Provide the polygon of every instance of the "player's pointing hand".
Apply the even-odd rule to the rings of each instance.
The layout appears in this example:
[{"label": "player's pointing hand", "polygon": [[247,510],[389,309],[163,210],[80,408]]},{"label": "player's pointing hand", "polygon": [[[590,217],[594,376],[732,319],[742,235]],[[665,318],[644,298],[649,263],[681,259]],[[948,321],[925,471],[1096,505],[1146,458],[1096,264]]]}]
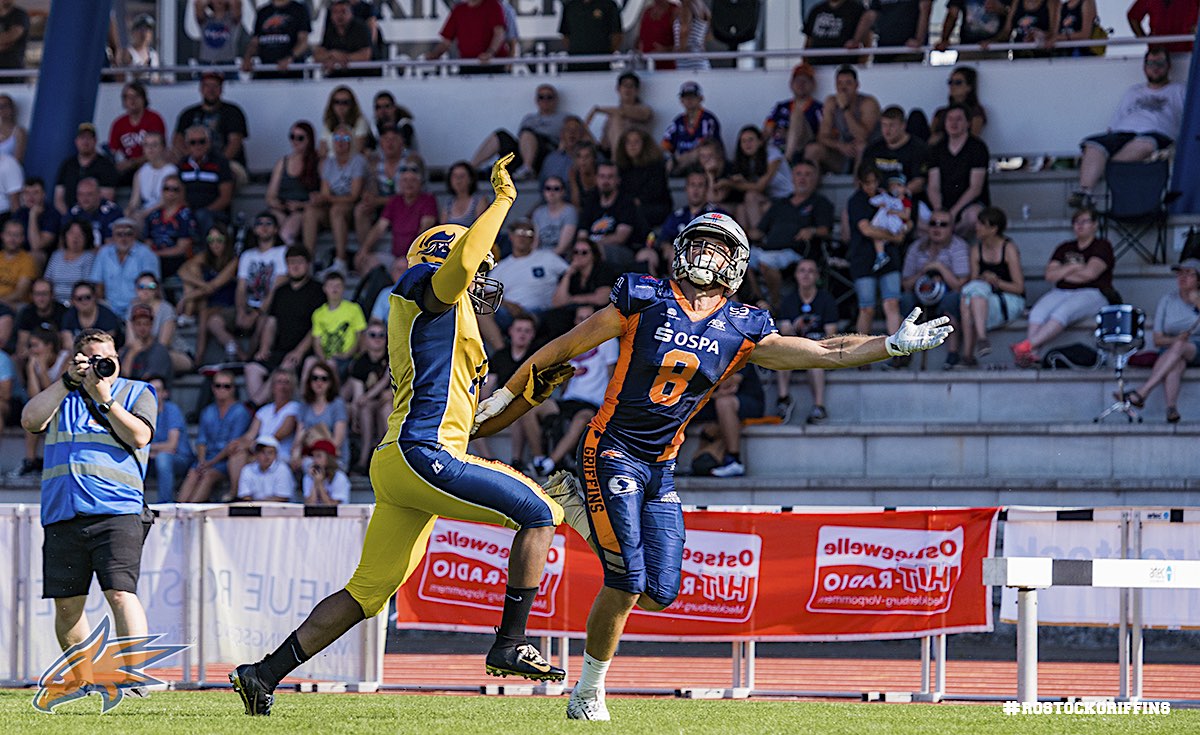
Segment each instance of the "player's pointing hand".
[{"label": "player's pointing hand", "polygon": [[490,180],[497,198],[504,198],[511,202],[515,200],[517,192],[507,167],[514,160],[514,154],[509,153],[496,161],[492,168]]}]

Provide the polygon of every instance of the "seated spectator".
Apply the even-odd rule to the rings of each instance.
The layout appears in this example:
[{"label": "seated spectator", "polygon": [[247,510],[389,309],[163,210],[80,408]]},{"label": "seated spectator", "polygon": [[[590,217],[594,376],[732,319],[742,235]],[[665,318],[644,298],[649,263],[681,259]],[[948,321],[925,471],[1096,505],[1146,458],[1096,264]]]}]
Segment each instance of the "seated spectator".
[{"label": "seated spectator", "polygon": [[87,223],[76,220],[67,221],[62,237],[63,247],[53,252],[50,257],[44,273],[45,278],[53,284],[55,301],[65,304],[72,303],[75,284],[90,277],[96,254],[95,243],[92,230]]},{"label": "seated spectator", "polygon": [[[979,138],[987,122],[986,110],[980,103],[978,95],[978,74],[976,68],[969,66],[959,66],[953,70],[947,82],[949,92],[947,105],[936,109],[930,123],[930,136],[927,143],[932,147],[944,138],[944,124],[945,116],[950,107],[956,105],[964,106],[968,114],[970,134]],[[1007,14],[1007,6],[1003,6],[1005,10]]]},{"label": "seated spectator", "polygon": [[739,477],[745,475],[745,466],[740,455],[742,425],[744,421],[761,418],[764,414],[764,398],[762,384],[754,365],[749,365],[728,379],[721,382],[713,394],[711,400],[702,407],[695,417],[701,427],[700,434],[700,445],[693,459],[692,474],[700,476],[709,475],[717,477]]},{"label": "seated spectator", "polygon": [[392,286],[398,282],[407,269],[407,260],[402,258],[395,258],[387,271],[388,277],[387,284],[378,291],[369,311],[363,310],[370,321],[378,320],[387,325],[390,308],[390,297]]},{"label": "seated spectator", "polygon": [[596,115],[604,115],[605,119],[599,141],[601,150],[609,157],[614,157],[624,136],[631,130],[639,130],[650,136],[653,109],[640,99],[641,81],[635,71],[622,72],[617,81],[618,104],[614,106],[593,106],[583,123],[589,129]]},{"label": "seated spectator", "polygon": [[[25,388],[28,395],[36,395],[54,383],[60,380],[72,355],[62,344],[61,338],[58,332],[39,328],[30,334],[28,340],[28,358],[25,362]],[[39,433],[24,432],[25,453],[20,466],[8,475],[12,478],[19,478],[41,473],[43,468],[43,454],[39,449],[45,434]]]},{"label": "seated spectator", "polygon": [[121,182],[126,184],[131,182],[135,173],[147,160],[144,148],[145,137],[151,133],[156,133],[165,141],[166,128],[162,117],[148,107],[148,98],[145,86],[140,82],[134,81],[126,84],[122,90],[122,105],[126,113],[114,120],[110,128],[108,143],[109,150],[113,156]]},{"label": "seated spectator", "polygon": [[761,132],[756,126],[748,125],[739,131],[737,148],[733,157],[729,182],[731,190],[742,194],[742,203],[738,206],[737,220],[744,222],[758,222],[774,200],[790,197],[794,190],[791,176],[782,153],[767,144]]},{"label": "seated spectator", "polygon": [[130,218],[121,218],[114,223],[112,242],[101,247],[97,253],[89,279],[97,285],[99,297],[107,302],[108,306],[119,315],[127,314],[134,299],[136,278],[142,273],[150,272],[157,278],[160,272],[159,260],[149,247],[137,241],[135,235],[135,223]]},{"label": "seated spectator", "polygon": [[345,404],[340,395],[340,383],[336,370],[327,362],[315,362],[303,380],[302,405],[298,418],[297,440],[293,445],[291,463],[294,469],[302,469],[302,452],[312,446],[313,442],[322,439],[327,439],[338,449],[331,453],[337,457],[348,458],[349,439],[348,428],[348,416]]},{"label": "seated spectator", "polygon": [[[203,362],[207,348],[207,339],[210,334],[225,346],[234,341],[231,330],[236,329],[236,300],[238,260],[234,253],[234,244],[226,231],[220,228],[212,228],[206,236],[206,246],[204,250],[187,261],[178,271],[183,284],[183,295],[179,303],[180,324],[199,323],[194,348],[195,362]],[[236,341],[233,356],[237,355]]]},{"label": "seated spectator", "polygon": [[64,219],[84,221],[92,227],[94,241],[107,242],[112,234],[111,228],[116,221],[124,217],[122,209],[109,198],[104,197],[96,179],[92,178],[85,178],[76,185],[76,202],[69,209]]},{"label": "seated spectator", "polygon": [[963,237],[971,237],[978,214],[985,207],[991,204],[987,170],[990,154],[985,143],[970,134],[967,109],[960,105],[950,107],[945,116],[945,137],[930,149],[927,190],[930,209],[947,211],[955,225],[955,232]]},{"label": "seated spectator", "polygon": [[465,161],[458,161],[450,165],[446,177],[447,190],[449,197],[440,209],[439,224],[457,224],[468,228],[488,205],[487,199],[478,192],[475,170]]},{"label": "seated spectator", "polygon": [[350,128],[340,124],[333,135],[333,154],[321,161],[321,189],[316,193],[312,194],[304,211],[303,234],[304,244],[311,254],[315,253],[316,243],[321,227],[328,226],[332,233],[334,244],[334,259],[331,267],[344,273],[347,268],[347,249],[354,208],[360,199],[368,172],[365,158],[352,150],[352,133]]},{"label": "seated spectator", "polygon": [[182,110],[178,118],[174,130],[172,145],[173,159],[184,161],[191,153],[185,133],[193,125],[202,125],[208,128],[212,147],[228,162],[237,184],[243,185],[248,181],[244,143],[248,135],[245,115],[241,108],[235,104],[224,101],[221,97],[224,79],[220,73],[205,71],[200,80],[201,103]]},{"label": "seated spectator", "polygon": [[13,218],[21,222],[26,227],[26,237],[31,246],[31,251],[40,271],[44,266],[56,241],[63,222],[60,214],[51,206],[47,206],[45,186],[43,180],[37,177],[31,177],[26,179],[20,195],[20,207],[13,213]]},{"label": "seated spectator", "polygon": [[568,180],[571,202],[577,209],[581,208],[584,200],[595,193],[597,188],[596,179],[596,174],[599,161],[598,152],[593,144],[587,143],[581,143],[576,148],[573,162],[568,175]]},{"label": "seated spectator", "polygon": [[219,483],[229,480],[227,459],[238,446],[235,440],[246,431],[251,419],[248,409],[236,399],[236,386],[233,374],[226,371],[219,371],[212,378],[211,386],[213,402],[203,408],[200,414],[198,435],[195,446],[196,462],[186,475],[178,493],[178,503],[200,503],[209,502],[212,493]]},{"label": "seated spectator", "polygon": [[162,200],[159,206],[149,212],[145,224],[145,241],[160,260],[163,277],[173,277],[192,254],[195,241],[199,236],[198,223],[184,200],[183,183],[178,175],[172,173],[162,183]]},{"label": "seated spectator", "polygon": [[399,134],[401,147],[396,157],[402,157],[410,147],[415,149],[415,133],[413,125],[413,115],[408,108],[397,104],[395,97],[389,92],[384,89],[375,94],[373,101],[374,109],[374,121],[373,136],[376,141],[368,141],[373,148],[374,142],[380,141],[384,132],[389,129],[393,129]]},{"label": "seated spectator", "polygon": [[279,460],[280,446],[278,440],[269,434],[263,434],[254,440],[254,461],[241,467],[238,476],[236,499],[241,502],[290,502],[295,492],[295,481],[291,468],[283,461]]},{"label": "seated spectator", "polygon": [[345,280],[341,273],[335,271],[327,274],[321,287],[326,301],[311,314],[313,354],[306,362],[303,372],[307,374],[312,364],[329,363],[337,369],[339,376],[345,374],[353,355],[358,351],[361,333],[366,329],[366,321],[360,306],[356,302],[344,299],[345,291]]},{"label": "seated spectator", "polygon": [[[948,353],[942,369],[951,369],[959,364],[960,305],[960,293],[970,274],[968,244],[944,223],[952,221],[946,211],[936,210],[931,214],[928,235],[918,239],[907,249],[901,274],[902,282],[901,313],[908,314],[917,305],[921,305],[926,319],[941,315],[948,316],[955,329],[947,340]],[[932,285],[939,281],[945,288],[937,288]],[[935,301],[930,301],[939,291],[942,295]]]},{"label": "seated spectator", "polygon": [[[122,49],[118,59],[120,65],[133,67],[154,68],[160,65],[159,53],[153,47],[156,22],[151,15],[143,13],[134,18],[131,28],[129,45]],[[131,74],[126,76],[147,79],[156,82],[160,81],[160,76],[156,74]]]},{"label": "seated spectator", "polygon": [[355,153],[361,153],[365,148],[366,142],[370,136],[370,124],[362,111],[352,90],[344,85],[338,85],[330,94],[322,118],[322,127],[318,142],[318,157],[324,159],[332,156],[334,152],[334,135],[340,125],[347,127],[353,139],[351,150]]},{"label": "seated spectator", "polygon": [[[1097,13],[1095,0],[1064,0],[1059,10],[1059,22],[1056,41],[1089,41],[1099,20]],[[1076,47],[1074,48],[1060,48],[1055,51],[1055,56],[1080,57],[1088,57],[1101,54],[1096,54],[1093,47]]]},{"label": "seated spectator", "polygon": [[[670,53],[674,51],[674,26],[677,20],[679,3],[675,0],[652,0],[644,4],[637,23],[638,35],[638,50],[643,54]],[[676,68],[675,61],[656,60],[654,66],[656,70],[672,70]]]},{"label": "seated spectator", "polygon": [[471,159],[471,165],[478,169],[493,159],[512,153],[517,154],[510,166],[518,166],[513,175],[516,180],[533,178],[541,168],[543,159],[558,147],[561,132],[567,115],[558,110],[558,92],[551,84],[540,84],[536,91],[536,112],[527,114],[519,122],[517,138],[505,129],[498,129],[485,138]]},{"label": "seated spectator", "polygon": [[559,138],[558,147],[551,151],[543,158],[539,174],[539,181],[544,184],[546,180],[552,176],[558,177],[566,181],[570,178],[572,168],[578,148],[585,143],[591,145],[595,143],[590,131],[584,124],[583,120],[575,115],[566,115]]},{"label": "seated spectator", "polygon": [[666,263],[674,259],[674,241],[686,226],[694,219],[702,214],[713,212],[726,213],[723,209],[708,201],[709,183],[707,174],[699,168],[693,168],[687,172],[684,189],[686,203],[673,211],[662,225],[658,239],[662,257]]},{"label": "seated spectator", "polygon": [[1041,351],[1071,324],[1085,318],[1092,319],[1100,308],[1109,303],[1106,293],[1111,291],[1115,260],[1111,243],[1107,239],[1097,238],[1097,213],[1088,207],[1075,210],[1072,220],[1075,239],[1066,241],[1057,247],[1045,269],[1045,280],[1055,286],[1035,302],[1029,313],[1027,339],[1012,346],[1015,363],[1021,367],[1032,367],[1040,361]]},{"label": "seated spectator", "polygon": [[[834,208],[832,202],[817,191],[820,178],[816,165],[812,161],[803,160],[791,167],[793,191],[789,198],[775,200],[749,234],[752,241],[760,244],[752,246],[748,266],[755,276],[761,277],[767,289],[769,306],[779,308],[780,291],[786,270],[804,258],[818,258],[822,255],[821,242],[831,236],[834,219]],[[687,225],[680,218],[681,228]]]},{"label": "seated spectator", "polygon": [[[878,193],[878,171],[863,163],[856,172],[856,190],[850,197],[843,215],[842,232],[849,235],[847,254],[859,308],[855,331],[861,334],[870,334],[876,310],[877,300],[882,302],[886,328],[890,334],[900,327],[899,301],[901,294],[899,247],[906,236],[888,232],[870,225],[876,209],[869,201]],[[886,251],[888,262],[878,269],[874,268],[876,254],[874,240],[888,241]],[[894,359],[893,366],[907,364],[906,360]]]},{"label": "seated spectator", "polygon": [[[865,6],[856,0],[825,0],[811,7],[803,25],[806,49],[857,49],[870,45],[872,18],[867,14]],[[846,57],[808,55],[805,60],[818,65],[837,65],[846,61]]]},{"label": "seated spectator", "polygon": [[[161,205],[163,197],[163,190],[167,177],[177,175],[178,169],[175,164],[168,161],[164,135],[156,132],[148,132],[143,137],[141,145],[143,153],[143,162],[134,174],[130,192],[130,198],[125,208],[129,216],[140,223],[145,220],[149,213]],[[181,184],[177,183],[182,193]]]},{"label": "seated spectator", "polygon": [[[557,467],[574,465],[573,456],[583,432],[604,402],[605,392],[618,360],[619,341],[615,338],[605,341],[596,347],[570,359],[575,374],[563,385],[560,399],[547,400],[518,419],[516,429],[525,431],[533,456],[532,466],[540,476],[549,476]],[[546,453],[541,426],[551,421],[556,422],[559,428],[557,441]],[[578,325],[597,311],[597,306],[586,304],[575,307],[574,324]]]},{"label": "seated spectator", "polygon": [[[706,49],[712,17],[711,12],[705,0],[682,0],[675,26],[675,36],[674,51],[692,54],[702,54]],[[704,56],[694,56],[689,58],[680,59],[675,63],[678,69],[690,72],[711,70],[711,62]]]},{"label": "seated spectator", "polygon": [[506,42],[506,23],[503,8],[498,0],[468,0],[454,5],[439,33],[439,42],[424,58],[431,60],[439,59],[455,43],[460,60],[477,59],[480,64],[465,64],[459,67],[459,74],[492,74],[502,71],[502,67],[489,63],[495,58],[505,58],[511,55]]},{"label": "seated spectator", "polygon": [[210,129],[202,125],[194,125],[188,129],[185,138],[189,153],[180,166],[179,176],[184,186],[185,200],[201,231],[206,231],[215,223],[229,224],[229,210],[234,190],[234,176],[228,161],[213,150]]},{"label": "seated spectator", "polygon": [[16,331],[16,349],[14,354],[20,365],[24,366],[30,355],[30,340],[36,331],[47,331],[56,336],[55,345],[68,307],[54,299],[53,285],[44,278],[34,278],[30,290],[30,303],[22,307],[18,313],[14,324]]},{"label": "seated spectator", "polygon": [[339,455],[334,443],[324,438],[312,444],[309,450],[311,461],[303,475],[302,487],[305,505],[312,506],[332,506],[349,502],[351,488],[348,476],[339,467]]},{"label": "seated spectator", "polygon": [[717,139],[708,139],[701,142],[695,150],[697,154],[697,166],[706,173],[708,180],[708,201],[731,210],[736,209],[744,199],[744,193],[733,188],[732,181],[733,171],[729,160],[727,159],[723,143]]},{"label": "seated spectator", "polygon": [[372,454],[387,430],[389,416],[393,407],[393,399],[390,383],[386,323],[373,319],[365,330],[364,349],[350,364],[347,381],[343,389],[343,397],[348,406],[351,433],[360,438],[359,456],[351,471],[361,475],[367,475]]},{"label": "seated spectator", "polygon": [[[251,336],[251,344],[258,345],[273,292],[288,281],[288,268],[285,258],[288,251],[297,248],[307,254],[302,246],[285,247],[279,237],[279,229],[274,215],[270,211],[258,213],[253,221],[253,226],[238,261],[233,333]],[[229,345],[233,345],[232,355],[237,355],[237,344],[230,336],[222,341],[229,355]]]},{"label": "seated spectator", "polygon": [[379,150],[372,165],[372,175],[368,175],[362,196],[354,211],[355,231],[357,241],[360,245],[360,250],[378,216],[390,197],[396,194],[401,173],[401,168],[410,165],[404,160],[409,150],[398,127],[391,125],[380,129],[378,133],[379,143]]},{"label": "seated spectator", "polygon": [[616,267],[623,268],[639,263],[651,273],[658,267],[658,256],[656,251],[642,247],[645,230],[644,221],[635,204],[622,188],[618,168],[614,163],[602,162],[597,168],[597,192],[586,199],[580,211],[580,228],[589,232],[592,239],[601,246],[606,261]]},{"label": "seated spectator", "polygon": [[[871,165],[887,180],[899,175],[905,178],[905,192],[909,198],[916,200],[925,194],[929,152],[926,144],[908,133],[905,127],[905,114],[902,108],[892,105],[881,112],[880,123],[881,137],[864,150],[862,158],[863,163]],[[914,220],[926,219],[914,211]]]},{"label": "seated spectator", "polygon": [[672,208],[672,200],[662,151],[648,133],[641,129],[630,129],[623,135],[617,148],[615,160],[619,171],[623,189],[639,210],[646,225],[656,229],[666,218]]},{"label": "seated spectator", "polygon": [[0,152],[0,219],[6,219],[20,208],[20,194],[24,186],[25,176],[21,163],[14,157],[6,153]]},{"label": "seated spectator", "polygon": [[[177,312],[169,301],[165,300],[159,279],[152,272],[143,272],[136,277],[136,293],[127,318],[130,322],[127,326],[127,332],[133,328],[132,317],[134,309],[139,306],[149,307],[153,322],[151,326],[151,334],[154,339],[167,349],[174,374],[188,372],[194,368],[195,359],[192,353],[196,346],[190,340],[181,336],[177,329]],[[170,374],[160,373],[170,378]]]},{"label": "seated spectator", "polygon": [[873,56],[873,63],[921,63],[923,55],[920,51],[926,44],[929,28],[929,20],[932,4],[931,0],[905,0],[884,2],[880,0],[872,0],[862,20],[876,32],[876,47],[899,47],[906,46],[916,51],[910,54],[899,54],[877,55]]},{"label": "seated spectator", "polygon": [[253,60],[256,56],[262,66],[275,68],[254,72],[254,79],[275,79],[300,78],[303,73],[289,70],[291,62],[302,62],[309,52],[308,36],[311,31],[311,20],[307,4],[296,0],[270,0],[257,9],[253,34],[243,54],[241,69],[248,73],[253,67]]},{"label": "seated spectator", "polygon": [[[28,138],[28,134],[25,128],[18,121],[15,101],[9,94],[0,94],[0,153],[7,153],[23,164]],[[20,68],[18,67],[10,67],[0,59],[0,68]]]},{"label": "seated spectator", "polygon": [[[873,226],[893,234],[907,235],[913,230],[913,204],[906,191],[906,179],[902,173],[894,172],[883,178],[885,185],[875,196],[870,199],[870,203],[877,208],[871,222]],[[873,268],[878,269],[886,264],[889,257],[886,251],[886,241],[874,240],[876,255]]]},{"label": "seated spectator", "polygon": [[424,163],[417,154],[411,154],[399,169],[400,176],[396,195],[389,198],[378,220],[369,231],[356,256],[355,270],[360,273],[368,272],[375,263],[371,251],[385,230],[391,229],[391,252],[394,257],[405,258],[412,243],[419,234],[435,224],[438,212],[435,196],[424,190]]},{"label": "seated spectator", "polygon": [[703,108],[703,97],[700,85],[693,81],[687,81],[680,86],[679,99],[684,111],[669,124],[665,131],[662,146],[668,155],[667,167],[670,174],[674,176],[682,175],[687,168],[698,163],[696,149],[703,140],[710,139],[721,140],[720,123],[714,114]]},{"label": "seated spectator", "polygon": [[124,345],[124,322],[108,307],[99,303],[95,285],[88,281],[79,281],[73,285],[70,302],[71,306],[63,317],[61,337],[62,344],[66,346],[73,345],[75,339],[84,329],[91,328],[101,329],[113,336],[118,351]]},{"label": "seated spectator", "polygon": [[823,171],[835,173],[847,173],[855,169],[866,147],[879,137],[880,106],[875,97],[860,93],[857,73],[852,66],[844,65],[838,68],[835,78],[835,94],[826,97],[816,145],[809,146],[804,156],[817,163]]},{"label": "seated spectator", "polygon": [[[781,306],[774,313],[781,334],[799,336],[818,341],[834,336],[838,330],[837,304],[829,292],[818,285],[820,274],[818,261],[806,257],[797,263],[794,273],[797,291],[784,297]],[[813,404],[805,423],[814,424],[823,422],[828,416],[825,404],[826,370],[817,368],[806,371]],[[785,424],[789,422],[794,407],[790,394],[791,371],[780,371],[775,372],[777,390],[776,413]]]},{"label": "seated spectator", "polygon": [[[564,46],[569,56],[605,55],[615,52],[620,46],[623,36],[621,12],[614,0],[565,0],[557,32],[563,37]],[[567,71],[607,71],[611,66],[606,62],[577,62],[567,65]]]},{"label": "seated spectator", "polygon": [[1008,219],[1002,209],[990,207],[981,211],[976,224],[977,243],[970,248],[970,280],[963,286],[960,310],[963,334],[963,364],[974,367],[981,358],[991,354],[991,344],[986,335],[988,330],[996,329],[1019,317],[1025,309],[1025,286],[1018,247],[1005,233]]},{"label": "seated spectator", "polygon": [[[535,337],[538,330],[537,319],[526,313],[518,312],[513,318],[507,329],[507,337],[501,345],[495,349],[489,359],[489,371],[479,394],[481,401],[489,397],[512,376],[520,365],[536,348]],[[523,462],[525,439],[523,432],[510,432],[511,443],[510,466],[519,469],[526,466]],[[479,445],[471,445],[477,449]]]},{"label": "seated spectator", "polygon": [[349,63],[370,61],[372,53],[371,31],[366,22],[354,16],[351,0],[332,0],[325,23],[322,39],[319,45],[313,48],[313,60],[322,65],[324,74],[329,77],[353,76],[356,72],[348,68]]},{"label": "seated spectator", "polygon": [[297,431],[299,414],[302,408],[301,404],[295,400],[296,377],[293,372],[281,368],[274,371],[270,378],[270,400],[256,410],[248,428],[242,436],[234,440],[239,445],[231,451],[228,459],[231,478],[242,476],[242,468],[255,461],[256,445],[262,437],[269,436],[277,442],[278,455],[286,466]]},{"label": "seated spectator", "polygon": [[20,389],[20,381],[18,377],[16,367],[8,353],[0,350],[0,432],[8,425],[10,416],[14,411],[14,388]]},{"label": "seated spectator", "polygon": [[537,236],[537,248],[551,251],[564,257],[573,243],[578,223],[578,210],[566,198],[566,187],[563,179],[555,176],[546,179],[542,187],[543,202],[535,207],[530,214]]},{"label": "seated spectator", "polygon": [[560,278],[568,269],[568,265],[562,258],[552,251],[535,247],[535,232],[533,224],[529,219],[517,219],[509,227],[509,235],[512,245],[512,252],[492,269],[489,275],[504,284],[505,300],[496,316],[504,326],[508,315],[523,311],[538,317],[550,306]]},{"label": "seated spectator", "polygon": [[[1197,24],[1198,8],[1196,4],[1188,3],[1174,3],[1169,0],[1135,0],[1127,12],[1127,20],[1134,35],[1138,37],[1144,37],[1148,35],[1194,35]],[[1193,46],[1192,40],[1166,44],[1166,52],[1171,53],[1191,53]],[[1144,23],[1148,18],[1149,32],[1147,33]]]},{"label": "seated spectator", "polygon": [[320,285],[312,280],[310,259],[307,250],[299,246],[291,246],[286,253],[286,282],[275,289],[272,295],[266,321],[261,330],[252,362],[244,367],[248,397],[253,404],[262,404],[270,396],[266,376],[278,366],[297,372],[312,347],[311,314],[325,302],[325,296]]},{"label": "seated spectator", "polygon": [[1015,0],[1010,7],[1001,36],[1013,43],[1033,43],[1039,46],[1039,50],[1022,50],[1013,52],[1014,58],[1048,57],[1052,55],[1050,48],[1056,39],[1055,33],[1059,24],[1059,0]]},{"label": "seated spectator", "polygon": [[1108,159],[1125,162],[1142,161],[1171,146],[1180,130],[1185,100],[1185,88],[1181,83],[1169,81],[1171,57],[1162,47],[1152,47],[1145,53],[1143,65],[1146,82],[1131,86],[1125,93],[1113,114],[1106,133],[1087,138],[1081,143],[1082,155],[1080,163],[1078,188],[1069,199],[1069,206],[1092,206],[1094,188],[1102,176]]},{"label": "seated spectator", "polygon": [[542,321],[542,334],[549,335],[565,334],[572,327],[576,307],[586,304],[601,308],[607,305],[612,286],[620,274],[605,262],[599,245],[589,238],[585,229],[577,233],[567,270],[559,280],[551,304],[552,308]]},{"label": "seated spectator", "polygon": [[[986,44],[1004,41],[1003,28],[1012,1],[998,0],[948,0],[939,42],[934,46],[937,51],[946,51],[949,47],[954,29],[960,17],[962,21],[958,36],[958,43],[963,45]],[[959,52],[959,60],[986,58],[1007,57],[1007,52]]]},{"label": "seated spectator", "polygon": [[1177,289],[1162,296],[1156,305],[1151,342],[1159,353],[1148,378],[1135,389],[1131,389],[1124,394],[1114,393],[1117,400],[1127,400],[1136,408],[1143,408],[1146,400],[1158,385],[1163,384],[1167,423],[1176,423],[1181,420],[1178,405],[1184,368],[1200,365],[1200,337],[1193,336],[1200,320],[1200,260],[1189,258],[1172,267],[1176,275]]},{"label": "seated spectator", "polygon": [[777,102],[763,125],[763,133],[773,147],[783,153],[786,161],[794,162],[804,154],[806,146],[816,141],[823,113],[823,105],[813,96],[816,88],[815,71],[810,63],[802,62],[792,69],[790,87],[793,94],[791,98]]},{"label": "seated spectator", "polygon": [[306,120],[294,123],[289,132],[291,150],[277,161],[270,176],[266,198],[267,204],[279,225],[279,234],[286,245],[294,244],[299,237],[304,219],[305,210],[312,196],[320,190],[320,159],[314,144],[314,130]]},{"label": "seated spectator", "polygon": [[0,232],[0,298],[0,302],[15,311],[28,304],[31,285],[37,274],[36,264],[25,243],[25,229],[18,220],[12,219],[5,221]]},{"label": "seated spectator", "polygon": [[132,306],[126,335],[125,344],[120,353],[120,360],[123,377],[134,380],[146,380],[152,376],[162,376],[168,381],[172,379],[174,374],[171,357],[166,346],[157,339],[153,330],[154,316],[154,309],[146,304],[139,303]]},{"label": "seated spectator", "polygon": [[112,162],[98,152],[95,126],[88,121],[78,125],[75,141],[76,153],[63,161],[58,170],[54,192],[54,205],[60,214],[66,215],[76,202],[78,184],[85,179],[95,179],[99,192],[99,198],[107,200],[114,199],[119,176]]},{"label": "seated spectator", "polygon": [[238,0],[195,0],[193,8],[195,20],[200,30],[200,37],[197,59],[201,65],[233,65],[237,63],[239,45],[244,41],[242,27],[242,2]]}]

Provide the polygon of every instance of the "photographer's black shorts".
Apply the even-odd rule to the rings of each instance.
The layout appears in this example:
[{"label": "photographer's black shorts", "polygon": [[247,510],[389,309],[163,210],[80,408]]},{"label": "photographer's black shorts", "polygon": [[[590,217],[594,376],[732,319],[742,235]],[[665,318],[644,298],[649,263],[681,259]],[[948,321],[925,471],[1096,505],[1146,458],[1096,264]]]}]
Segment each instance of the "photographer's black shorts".
[{"label": "photographer's black shorts", "polygon": [[102,590],[137,591],[145,529],[139,514],[81,516],[44,526],[43,563],[43,599],[52,599],[87,595],[94,572]]}]

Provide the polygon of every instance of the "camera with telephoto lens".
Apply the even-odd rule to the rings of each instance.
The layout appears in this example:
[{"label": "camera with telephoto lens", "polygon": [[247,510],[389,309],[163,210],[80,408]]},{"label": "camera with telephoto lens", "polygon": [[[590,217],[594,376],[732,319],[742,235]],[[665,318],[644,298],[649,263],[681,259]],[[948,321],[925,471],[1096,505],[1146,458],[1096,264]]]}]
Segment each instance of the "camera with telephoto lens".
[{"label": "camera with telephoto lens", "polygon": [[94,355],[89,358],[89,363],[96,375],[102,378],[107,378],[113,376],[117,371],[116,361],[108,357]]}]

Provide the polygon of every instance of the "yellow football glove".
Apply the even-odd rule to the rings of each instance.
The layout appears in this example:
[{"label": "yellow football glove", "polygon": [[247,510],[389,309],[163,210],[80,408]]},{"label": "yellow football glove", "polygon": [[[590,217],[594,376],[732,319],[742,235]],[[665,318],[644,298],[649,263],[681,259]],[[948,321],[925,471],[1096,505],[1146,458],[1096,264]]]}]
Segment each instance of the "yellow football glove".
[{"label": "yellow football glove", "polygon": [[575,369],[568,362],[540,369],[535,365],[531,366],[531,375],[524,392],[524,398],[532,405],[539,405],[549,398],[555,389],[562,383],[574,375]]},{"label": "yellow football glove", "polygon": [[497,160],[492,168],[490,180],[497,198],[504,198],[511,202],[515,200],[517,192],[507,167],[514,160],[514,154],[510,153]]}]

